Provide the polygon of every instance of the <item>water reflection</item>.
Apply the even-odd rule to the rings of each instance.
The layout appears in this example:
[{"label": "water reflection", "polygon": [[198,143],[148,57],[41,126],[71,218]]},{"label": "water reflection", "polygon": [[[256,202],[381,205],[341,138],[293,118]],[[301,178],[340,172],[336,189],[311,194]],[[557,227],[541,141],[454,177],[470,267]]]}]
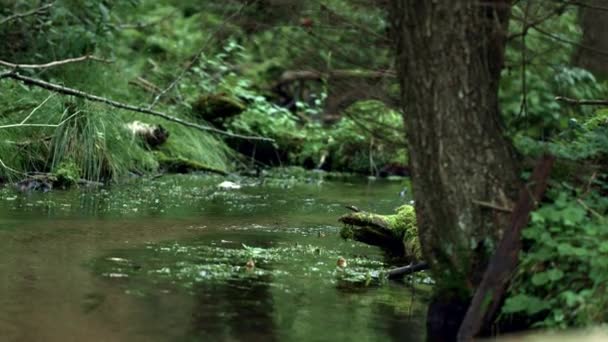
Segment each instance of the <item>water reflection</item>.
[{"label": "water reflection", "polygon": [[[352,341],[420,340],[423,300],[412,300],[405,285],[377,281],[375,271],[383,267],[383,259],[377,249],[340,240],[337,235],[336,218],[344,212],[342,206],[348,204],[380,212],[389,212],[405,200],[397,196],[402,185],[389,183],[358,184],[332,183],[304,185],[290,188],[247,187],[237,192],[217,192],[215,179],[178,177],[117,188],[60,192],[21,194],[0,190],[0,315],[0,341],[27,341],[103,340],[108,341],[276,341]],[[336,259],[341,256],[349,260],[346,270],[336,269]],[[256,262],[255,270],[248,273],[243,265],[253,255]]]},{"label": "water reflection", "polygon": [[192,324],[192,335],[199,337],[203,340],[216,341],[230,340],[239,341],[276,341],[280,339],[275,334],[277,330],[274,320],[274,307],[273,298],[269,286],[272,281],[270,274],[257,277],[236,279],[231,279],[221,285],[199,284],[195,289],[195,303]]}]

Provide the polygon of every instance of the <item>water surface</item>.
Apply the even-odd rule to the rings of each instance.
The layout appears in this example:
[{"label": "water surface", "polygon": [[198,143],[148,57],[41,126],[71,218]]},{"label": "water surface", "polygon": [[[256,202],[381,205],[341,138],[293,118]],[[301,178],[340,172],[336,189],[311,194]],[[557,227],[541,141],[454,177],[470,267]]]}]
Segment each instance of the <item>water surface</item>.
[{"label": "water surface", "polygon": [[[343,206],[348,204],[372,211],[388,213],[408,199],[398,196],[404,185],[400,182],[362,181],[319,182],[316,177],[308,182],[247,180],[241,190],[221,191],[216,187],[222,178],[195,176],[171,176],[153,180],[135,180],[126,185],[94,190],[90,189],[23,194],[7,188],[0,190],[0,341],[353,341],[422,340],[425,292],[419,288],[413,291],[411,284],[383,281],[380,272],[387,267],[378,249],[339,239],[337,218],[346,212]],[[338,257],[346,258],[348,265],[344,270],[335,266]],[[256,267],[244,266],[251,258]]]}]

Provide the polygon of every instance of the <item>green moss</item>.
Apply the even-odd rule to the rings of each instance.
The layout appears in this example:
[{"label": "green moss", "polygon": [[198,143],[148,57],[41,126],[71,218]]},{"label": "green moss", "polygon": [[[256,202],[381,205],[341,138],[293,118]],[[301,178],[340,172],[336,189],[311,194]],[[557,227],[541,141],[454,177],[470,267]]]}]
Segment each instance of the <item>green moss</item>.
[{"label": "green moss", "polygon": [[232,117],[240,114],[246,109],[245,105],[238,99],[221,94],[213,94],[211,95],[202,95],[193,103],[192,108],[194,113],[207,121],[212,121]]},{"label": "green moss", "polygon": [[154,153],[157,157],[160,168],[165,170],[171,173],[187,173],[199,171],[203,171],[226,175],[227,173],[226,171],[218,169],[208,166],[196,161],[191,160],[181,157],[171,157],[167,156],[161,152]]},{"label": "green moss", "polygon": [[[380,215],[372,213],[362,212],[352,213],[344,216],[339,220],[345,224],[340,233],[341,237],[379,246],[390,253],[397,253],[401,256],[422,260],[422,250],[419,242],[415,211],[413,206],[408,205],[404,205],[396,209],[396,213],[391,215]],[[401,240],[404,247],[398,246]]]},{"label": "green moss", "polygon": [[80,171],[77,165],[72,161],[67,161],[60,164],[55,170],[53,174],[56,178],[54,185],[60,187],[67,188],[76,185],[80,178]]},{"label": "green moss", "polygon": [[396,209],[396,215],[390,215],[386,218],[391,222],[391,227],[401,235],[402,235],[403,242],[405,247],[406,253],[413,255],[420,259],[422,258],[422,252],[419,240],[416,219],[416,215],[414,207],[410,205],[404,205]]}]

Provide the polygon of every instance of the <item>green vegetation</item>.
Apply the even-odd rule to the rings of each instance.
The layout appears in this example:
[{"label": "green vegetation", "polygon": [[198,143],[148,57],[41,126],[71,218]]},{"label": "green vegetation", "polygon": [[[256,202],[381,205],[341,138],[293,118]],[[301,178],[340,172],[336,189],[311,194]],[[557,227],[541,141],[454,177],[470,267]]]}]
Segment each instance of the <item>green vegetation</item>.
[{"label": "green vegetation", "polygon": [[[412,42],[426,33],[395,14],[414,13],[426,19],[423,2],[405,1],[382,2],[345,0],[188,2],[171,0],[68,0],[46,1],[0,0],[0,183],[16,183],[21,190],[65,189],[83,184],[126,186],[141,176],[143,192],[164,173],[210,173],[204,189],[184,191],[184,201],[200,195],[216,202],[211,212],[234,210],[222,207],[239,196],[215,188],[227,176],[247,187],[261,187],[272,195],[302,186],[321,187],[328,180],[342,180],[346,186],[365,187],[351,176],[409,176],[410,167],[416,167],[411,187],[417,208],[401,203],[394,213],[355,212],[341,217],[343,237],[382,247],[394,262],[428,261],[437,284],[472,297],[487,264],[510,222],[520,186],[526,186],[535,163],[544,153],[557,157],[546,193],[535,205],[524,235],[517,269],[511,277],[497,325],[514,318],[528,327],[559,329],[600,325],[608,322],[608,145],[608,72],[586,70],[580,54],[595,52],[600,65],[607,65],[600,40],[592,47],[584,20],[596,7],[593,1],[515,2],[509,10],[508,32],[482,29],[479,22],[458,16],[459,29],[440,27],[417,46]],[[311,261],[320,252],[337,259],[339,252],[306,246],[236,248],[159,245],[153,252],[157,262],[146,269],[152,282],[177,283],[190,287],[209,280],[225,282],[236,273],[243,277],[287,277],[272,265]],[[368,271],[375,265],[357,257],[345,271],[323,260],[323,275],[349,288],[353,284],[387,286],[381,274]],[[127,278],[142,273],[119,259],[103,259],[94,264],[112,274],[125,267]],[[481,31],[490,42],[506,41],[505,48],[470,41]],[[349,198],[329,201],[337,218]],[[471,45],[449,50],[460,31],[471,33],[460,42]],[[435,1],[437,12],[449,17],[457,10]],[[252,256],[260,267],[253,273],[240,272]],[[5,189],[2,198],[28,202]],[[263,212],[272,221],[279,215],[267,207]],[[40,199],[38,205],[57,206]],[[151,203],[159,199],[141,196]],[[481,57],[469,52],[483,50]],[[437,69],[435,63],[451,64]]]}]

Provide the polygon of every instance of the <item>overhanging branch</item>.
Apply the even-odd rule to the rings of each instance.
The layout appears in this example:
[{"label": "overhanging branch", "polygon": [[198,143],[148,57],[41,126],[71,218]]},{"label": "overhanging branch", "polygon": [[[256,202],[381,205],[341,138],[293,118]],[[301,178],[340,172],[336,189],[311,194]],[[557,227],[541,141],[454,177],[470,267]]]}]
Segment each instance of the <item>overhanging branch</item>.
[{"label": "overhanging branch", "polygon": [[608,106],[608,100],[594,99],[577,99],[560,96],[558,96],[554,99],[559,102],[562,102],[573,105],[587,105],[604,106]]},{"label": "overhanging branch", "polygon": [[268,141],[273,142],[273,139],[259,136],[249,136],[237,134],[215,128],[194,123],[169,115],[163,112],[157,111],[120,102],[99,96],[91,94],[75,89],[48,82],[22,75],[14,71],[0,73],[0,79],[5,78],[9,78],[20,81],[25,84],[32,85],[65,95],[69,95],[79,97],[94,102],[102,103],[117,108],[156,116],[172,122],[180,124],[184,126],[195,128],[199,130],[239,139],[251,140]]},{"label": "overhanging branch", "polygon": [[44,5],[35,9],[22,13],[17,13],[7,17],[0,19],[0,25],[2,25],[10,21],[18,19],[37,14],[37,13],[42,12],[48,9],[53,6],[53,2],[48,4]]}]

